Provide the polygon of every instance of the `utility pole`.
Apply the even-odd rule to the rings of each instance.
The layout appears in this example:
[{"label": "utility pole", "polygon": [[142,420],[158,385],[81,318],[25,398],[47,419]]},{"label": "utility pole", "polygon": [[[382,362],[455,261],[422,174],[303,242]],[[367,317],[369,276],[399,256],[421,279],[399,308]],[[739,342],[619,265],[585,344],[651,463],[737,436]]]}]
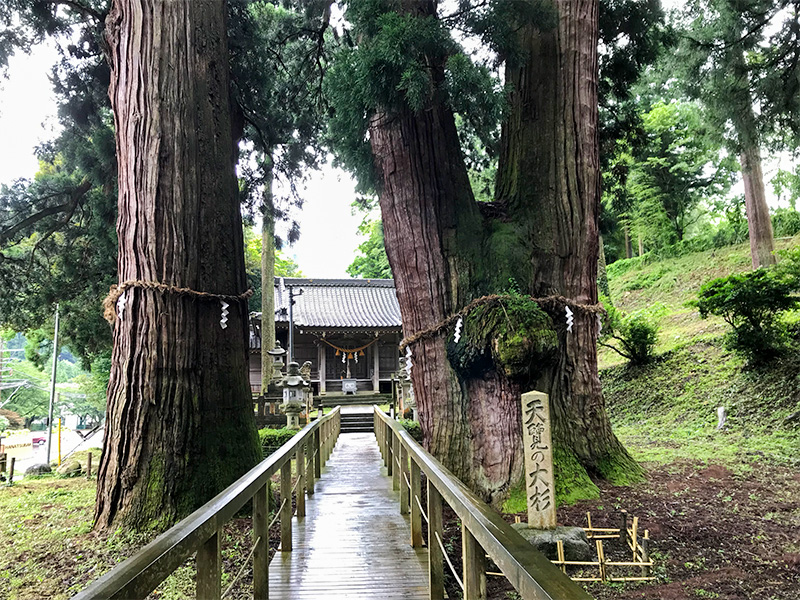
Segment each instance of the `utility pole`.
[{"label": "utility pole", "polygon": [[50,396],[48,420],[48,437],[46,455],[46,465],[50,463],[52,440],[52,425],[53,419],[54,403],[56,395],[55,391],[59,350],[59,344],[58,340],[59,334],[59,307],[57,303],[56,307],[53,348],[53,359],[50,392]]}]

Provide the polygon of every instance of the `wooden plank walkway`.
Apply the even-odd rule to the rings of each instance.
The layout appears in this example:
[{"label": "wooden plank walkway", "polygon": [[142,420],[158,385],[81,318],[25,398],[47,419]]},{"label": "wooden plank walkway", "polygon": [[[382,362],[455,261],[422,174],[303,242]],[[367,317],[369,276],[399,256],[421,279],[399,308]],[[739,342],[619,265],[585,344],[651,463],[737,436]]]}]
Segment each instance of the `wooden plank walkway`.
[{"label": "wooden plank walkway", "polygon": [[399,514],[399,493],[392,491],[391,478],[386,477],[375,437],[370,433],[346,433],[340,435],[339,440],[317,483],[314,495],[308,498],[305,518],[293,522],[293,552],[276,553],[270,565],[270,598],[284,600],[352,598],[382,600],[428,600],[427,550],[411,548],[408,518]]}]

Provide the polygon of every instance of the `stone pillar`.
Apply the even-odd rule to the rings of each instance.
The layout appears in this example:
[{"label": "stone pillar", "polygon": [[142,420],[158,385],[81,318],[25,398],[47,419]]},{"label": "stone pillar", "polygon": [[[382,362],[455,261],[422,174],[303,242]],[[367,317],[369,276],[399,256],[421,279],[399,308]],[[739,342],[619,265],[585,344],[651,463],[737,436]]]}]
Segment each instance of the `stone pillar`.
[{"label": "stone pillar", "polygon": [[318,347],[319,382],[319,391],[320,395],[324,395],[326,392],[326,347],[324,343],[320,343]]},{"label": "stone pillar", "polygon": [[526,491],[528,510],[528,527],[538,529],[554,529],[556,525],[556,510],[552,450],[551,425],[548,394],[534,391],[522,395],[523,440],[526,478]]},{"label": "stone pillar", "polygon": [[373,391],[377,394],[380,390],[380,353],[379,348],[380,342],[378,341],[371,346],[373,353]]}]

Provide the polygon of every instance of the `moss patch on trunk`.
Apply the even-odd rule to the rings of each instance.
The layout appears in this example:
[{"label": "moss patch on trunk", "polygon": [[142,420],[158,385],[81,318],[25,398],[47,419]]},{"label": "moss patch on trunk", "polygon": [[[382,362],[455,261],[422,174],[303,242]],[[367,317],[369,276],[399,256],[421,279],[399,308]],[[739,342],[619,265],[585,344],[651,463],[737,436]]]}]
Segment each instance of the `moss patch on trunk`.
[{"label": "moss patch on trunk", "polygon": [[453,339],[453,331],[449,332],[447,349],[450,362],[462,378],[468,379],[481,377],[490,370],[498,370],[511,380],[535,380],[542,366],[550,360],[558,346],[558,339],[550,317],[530,298],[520,295],[509,295],[495,302],[487,303],[476,308],[463,320],[462,338],[457,344]]}]

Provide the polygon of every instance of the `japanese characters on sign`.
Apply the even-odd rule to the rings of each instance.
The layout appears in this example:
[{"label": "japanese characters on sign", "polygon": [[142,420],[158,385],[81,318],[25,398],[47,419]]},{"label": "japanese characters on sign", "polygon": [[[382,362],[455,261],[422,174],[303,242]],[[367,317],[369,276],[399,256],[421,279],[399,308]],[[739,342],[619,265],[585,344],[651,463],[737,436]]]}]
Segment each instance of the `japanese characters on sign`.
[{"label": "japanese characters on sign", "polygon": [[537,529],[550,529],[556,527],[556,510],[552,455],[552,444],[548,394],[533,391],[522,395],[523,442],[524,446],[527,503],[528,507],[528,526]]}]

